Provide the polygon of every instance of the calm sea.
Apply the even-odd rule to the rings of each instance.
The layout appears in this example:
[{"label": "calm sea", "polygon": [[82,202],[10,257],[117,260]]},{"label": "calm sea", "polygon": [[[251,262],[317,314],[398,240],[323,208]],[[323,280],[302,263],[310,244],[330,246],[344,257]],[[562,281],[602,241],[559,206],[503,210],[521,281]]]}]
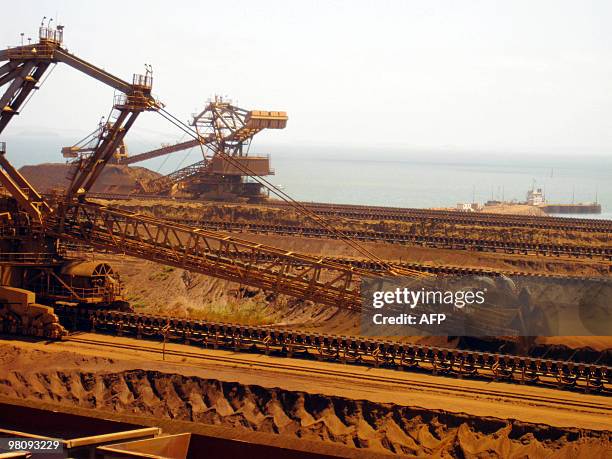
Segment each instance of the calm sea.
[{"label": "calm sea", "polygon": [[[288,194],[297,200],[310,201],[412,207],[455,207],[458,202],[484,202],[490,199],[525,200],[527,191],[534,185],[544,189],[548,201],[556,203],[593,202],[596,198],[602,205],[602,214],[583,217],[612,219],[612,155],[586,155],[578,153],[571,155],[528,155],[427,151],[412,151],[342,148],[261,146],[256,144],[251,154],[270,154],[276,174],[270,178],[272,183],[281,185]],[[47,162],[61,162],[60,147],[74,143],[74,139],[61,139],[57,137],[39,138],[28,136],[15,136],[10,138],[9,159],[17,166]],[[198,148],[187,153],[183,152],[141,163],[155,171],[167,173],[202,159]],[[130,152],[134,154],[158,147],[159,143],[128,141]]]},{"label": "calm sea", "polygon": [[522,156],[518,157],[435,154],[411,154],[404,157],[377,159],[377,154],[372,154],[372,158],[347,159],[350,155],[336,153],[327,157],[319,155],[272,154],[272,162],[276,173],[271,181],[275,184],[281,184],[285,192],[297,200],[410,207],[454,207],[459,202],[470,202],[474,199],[482,203],[489,199],[525,201],[527,191],[533,186],[544,189],[547,201],[553,203],[592,202],[596,200],[602,205],[602,215],[580,215],[584,217],[612,219],[612,159],[604,156],[578,157]]}]

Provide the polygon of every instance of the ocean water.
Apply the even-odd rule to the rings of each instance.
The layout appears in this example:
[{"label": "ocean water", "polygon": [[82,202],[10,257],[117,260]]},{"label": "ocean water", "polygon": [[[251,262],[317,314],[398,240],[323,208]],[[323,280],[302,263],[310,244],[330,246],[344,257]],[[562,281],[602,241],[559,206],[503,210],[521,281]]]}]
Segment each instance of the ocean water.
[{"label": "ocean water", "polygon": [[604,156],[561,156],[464,155],[413,153],[402,156],[380,155],[353,158],[337,152],[329,155],[271,154],[275,176],[271,177],[271,183],[282,185],[285,192],[296,200],[408,207],[455,207],[458,202],[484,202],[489,199],[525,201],[528,190],[533,186],[543,189],[549,203],[593,202],[597,200],[602,206],[602,215],[580,215],[580,217],[612,219],[612,158]]},{"label": "ocean water", "polygon": [[[526,200],[526,192],[534,185],[544,189],[548,201],[552,203],[591,202],[597,200],[602,206],[602,215],[578,215],[584,217],[612,219],[612,154],[586,155],[579,152],[570,155],[481,153],[415,150],[406,151],[381,148],[338,148],[262,145],[256,144],[250,154],[270,154],[275,174],[269,180],[275,184],[281,184],[286,192],[295,199],[305,201],[429,208],[436,207],[455,207],[458,202],[471,202],[473,198],[482,203],[489,199]],[[16,166],[64,161],[60,153],[61,147],[74,143],[74,139],[55,136],[44,137],[17,135],[9,137],[9,160]],[[202,152],[195,148],[188,152],[182,152],[138,164],[165,174],[200,160]],[[127,140],[131,154],[135,154],[159,147],[159,142]]]}]

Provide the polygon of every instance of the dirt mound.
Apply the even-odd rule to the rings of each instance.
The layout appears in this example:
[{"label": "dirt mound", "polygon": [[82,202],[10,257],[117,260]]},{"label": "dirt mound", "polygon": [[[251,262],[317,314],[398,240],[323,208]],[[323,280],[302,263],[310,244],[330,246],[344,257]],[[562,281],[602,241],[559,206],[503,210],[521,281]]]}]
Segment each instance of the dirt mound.
[{"label": "dirt mound", "polygon": [[537,207],[524,204],[498,204],[500,205],[485,206],[483,209],[483,213],[508,214],[517,215],[540,216],[546,216],[547,214],[541,209]]},{"label": "dirt mound", "polygon": [[[516,243],[543,244],[563,244],[610,247],[610,237],[608,233],[588,232],[551,229],[534,231],[530,228],[521,227],[487,226],[480,226],[476,224],[432,222],[427,221],[415,222],[405,222],[385,220],[374,221],[350,219],[346,218],[326,216],[325,219],[328,224],[341,231],[369,231],[405,234],[415,236],[431,236],[491,240]],[[193,202],[174,202],[166,200],[145,201],[135,199],[131,200],[110,201],[111,205],[127,210],[156,217],[196,221],[219,221],[228,222],[300,226],[318,228],[318,224],[309,218],[291,209],[249,205]]]},{"label": "dirt mound", "polygon": [[[123,165],[107,165],[91,191],[103,193],[113,193],[128,194],[138,189],[140,182],[154,179],[160,177],[159,174],[143,167],[131,167]],[[43,193],[47,193],[59,188],[65,189],[69,183],[68,179],[69,171],[71,166],[63,163],[44,163],[46,164],[24,166],[19,170],[32,185],[39,191]]]},{"label": "dirt mound", "polygon": [[[64,366],[61,370],[42,369],[19,364],[24,357],[18,348],[5,346],[0,362],[5,368],[0,383],[0,394],[15,399],[39,401],[167,420],[180,420],[335,443],[377,451],[441,457],[603,457],[612,437],[610,432],[539,425],[489,417],[484,418],[464,414],[333,396],[265,387],[150,370],[134,369],[112,372],[82,369],[73,365]],[[96,365],[109,368],[114,362],[95,357]],[[45,357],[45,352],[35,352],[40,357]]]},{"label": "dirt mound", "polygon": [[[358,313],[323,306],[308,300],[301,300],[279,295],[271,295],[257,289],[176,268],[168,267],[151,262],[124,257],[106,255],[103,259],[112,265],[121,275],[125,285],[127,299],[137,312],[252,325],[266,325],[318,333],[326,333],[340,335],[360,335],[360,317]],[[574,337],[539,337],[529,350],[518,347],[519,343],[505,339],[462,339],[432,336],[428,337],[401,337],[401,341],[435,346],[456,347],[494,352],[501,351],[515,353],[526,352],[530,355],[550,358],[567,359],[576,351],[583,361],[604,363],[610,361],[611,338],[594,336]]]},{"label": "dirt mound", "polygon": [[121,273],[125,288],[126,298],[137,312],[184,317],[214,321],[238,323],[249,325],[267,325],[342,334],[358,332],[359,316],[355,313],[319,305],[311,301],[270,294],[257,289],[177,268],[162,266],[156,263],[120,257],[106,256],[106,260]]},{"label": "dirt mound", "polygon": [[106,258],[121,274],[125,287],[126,298],[137,312],[150,313],[217,321],[236,322],[255,325],[274,323],[278,318],[281,305],[277,308],[270,304],[264,292],[235,283],[176,268],[164,266],[151,262],[128,258],[107,256]]}]

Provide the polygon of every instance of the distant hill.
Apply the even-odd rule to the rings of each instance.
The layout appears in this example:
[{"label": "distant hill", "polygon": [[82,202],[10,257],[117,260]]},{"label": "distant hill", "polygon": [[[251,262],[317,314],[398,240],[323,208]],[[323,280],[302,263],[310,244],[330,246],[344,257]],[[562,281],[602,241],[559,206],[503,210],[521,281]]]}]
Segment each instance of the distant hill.
[{"label": "distant hill", "polygon": [[[145,182],[160,177],[161,175],[144,167],[136,166],[132,167],[124,165],[107,165],[91,191],[99,193],[111,193],[126,194],[140,188],[139,183],[143,181]],[[67,187],[69,182],[67,178],[70,166],[63,163],[44,163],[46,164],[24,166],[18,170],[39,192],[46,193],[59,188],[63,190]]]}]

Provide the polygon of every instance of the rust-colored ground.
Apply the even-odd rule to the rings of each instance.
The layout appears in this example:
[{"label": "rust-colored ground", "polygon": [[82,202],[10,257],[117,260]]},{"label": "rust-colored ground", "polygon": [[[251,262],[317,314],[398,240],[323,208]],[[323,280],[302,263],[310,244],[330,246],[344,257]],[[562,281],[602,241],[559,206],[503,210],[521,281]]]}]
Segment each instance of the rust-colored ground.
[{"label": "rust-colored ground", "polygon": [[[127,194],[138,188],[140,181],[146,181],[154,179],[161,175],[142,167],[130,167],[110,164],[106,166],[101,175],[95,184],[91,191],[93,192]],[[39,192],[46,193],[64,189],[68,186],[69,182],[68,178],[69,174],[70,166],[63,163],[49,163],[40,165],[24,166],[19,170],[24,176]]]},{"label": "rust-colored ground", "polygon": [[[554,390],[450,379],[424,375],[400,374],[401,382],[386,383],[381,378],[376,382],[369,378],[398,377],[398,372],[349,368],[351,373],[343,376],[346,366],[292,361],[292,368],[283,368],[286,358],[275,368],[277,358],[240,355],[237,360],[230,352],[202,351],[203,358],[170,356],[161,361],[160,344],[88,334],[80,336],[108,343],[138,343],[152,351],[117,351],[112,348],[69,342],[50,344],[7,341],[0,345],[0,396],[14,399],[56,403],[64,408],[79,407],[165,420],[187,421],[278,434],[280,438],[300,438],[335,443],[379,452],[436,457],[604,457],[610,446],[610,401],[597,396],[559,392]],[[340,372],[312,378],[308,365]],[[168,350],[185,348],[180,345],[169,345]],[[354,372],[362,372],[363,378],[355,377]]]},{"label": "rust-colored ground", "polygon": [[[52,402],[67,407],[84,407],[163,420],[180,420],[274,433],[287,438],[307,438],[381,452],[444,457],[606,457],[610,450],[610,405],[596,396],[482,382],[452,380],[453,388],[442,388],[442,378],[425,375],[408,375],[405,384],[374,383],[366,377],[386,370],[362,369],[362,377],[315,377],[305,368],[292,374],[277,369],[264,370],[258,361],[238,363],[248,357],[223,353],[228,363],[182,360],[160,362],[158,354],[105,350],[67,343],[48,345],[4,341],[0,346],[0,396],[36,402]],[[265,324],[340,334],[358,334],[358,318],[354,314],[321,307],[310,302],[284,298],[272,300],[264,292],[181,270],[121,256],[95,255],[111,262],[124,278],[128,299],[137,311],[254,324]],[[578,276],[610,276],[610,262],[425,248],[381,243],[363,243],[374,254],[387,260]],[[535,231],[522,228],[482,227],[471,225],[426,224],[383,221],[360,221],[338,218],[329,220],[338,229],[394,231],[441,236],[608,247],[612,245],[609,234],[551,230]],[[210,219],[315,226],[305,218],[290,211],[261,206],[135,201],[116,201],[115,205],[148,215],[189,219]],[[242,238],[312,255],[358,257],[356,251],[337,240],[242,233]],[[108,167],[97,191],[121,193],[148,172]],[[562,338],[537,338],[540,343],[601,350],[612,348],[611,337],[566,337]],[[67,169],[51,165],[33,172],[24,168],[23,173],[45,192],[59,184]],[[422,339],[431,344],[453,346],[458,343],[441,338]],[[562,402],[537,403],[533,396],[557,398]],[[592,408],[578,406],[584,402],[606,405]],[[299,361],[298,366],[322,365]],[[441,387],[423,389],[425,383]]]},{"label": "rust-colored ground", "polygon": [[[420,222],[404,222],[384,220],[360,220],[338,217],[326,217],[326,221],[337,229],[349,231],[354,230],[365,230],[445,237],[469,238],[530,243],[582,245],[604,247],[612,247],[612,239],[609,233],[557,230],[559,229],[537,230],[522,227],[482,226],[462,223]],[[174,202],[162,199],[154,201],[134,199],[130,200],[104,201],[114,206],[144,214],[164,218],[168,218],[246,222],[283,225],[297,225],[318,228],[318,224],[309,218],[290,209],[256,205],[191,202]]]}]

